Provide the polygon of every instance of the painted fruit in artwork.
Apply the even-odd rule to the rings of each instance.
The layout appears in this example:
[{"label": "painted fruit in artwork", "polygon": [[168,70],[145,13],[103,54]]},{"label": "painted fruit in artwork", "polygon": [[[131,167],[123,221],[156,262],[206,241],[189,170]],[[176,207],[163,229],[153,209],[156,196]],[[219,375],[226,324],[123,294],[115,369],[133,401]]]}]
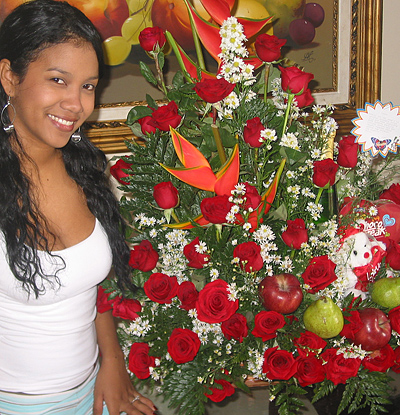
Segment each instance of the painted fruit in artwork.
[{"label": "painted fruit in artwork", "polygon": [[192,49],[194,45],[189,16],[184,0],[154,0],[151,12],[151,18],[153,25],[161,28],[170,32],[182,48],[186,49]]},{"label": "painted fruit in artwork", "polygon": [[273,26],[274,35],[280,38],[285,38],[289,36],[289,28],[290,24],[293,20],[303,18],[303,16],[306,4],[306,0],[264,0],[262,3],[268,11],[271,16],[277,16],[276,20]]},{"label": "painted fruit in artwork", "polygon": [[289,314],[294,312],[298,308],[302,301],[303,295],[299,280],[292,274],[284,273],[279,275],[267,276],[259,283],[259,295],[260,299],[265,309],[278,312],[282,314]]},{"label": "painted fruit in artwork", "polygon": [[303,317],[305,328],[322,338],[327,339],[337,336],[342,330],[344,325],[344,318],[341,310],[329,297],[323,297],[310,304],[304,313]]},{"label": "painted fruit in artwork", "polygon": [[[68,0],[68,3],[74,6],[83,12],[92,22],[100,33],[103,40],[112,36],[120,36],[122,24],[129,16],[129,8],[126,0],[88,0],[84,1],[80,0]],[[27,1],[25,0],[0,0],[0,23],[15,7]]]}]

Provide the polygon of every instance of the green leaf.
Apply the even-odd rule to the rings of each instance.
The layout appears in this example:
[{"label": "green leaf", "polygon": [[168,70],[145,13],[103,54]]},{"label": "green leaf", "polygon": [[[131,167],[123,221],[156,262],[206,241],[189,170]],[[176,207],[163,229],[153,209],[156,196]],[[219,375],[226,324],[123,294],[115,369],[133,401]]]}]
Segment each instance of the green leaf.
[{"label": "green leaf", "polygon": [[148,94],[146,94],[146,101],[149,107],[153,109],[157,109],[158,107],[158,105],[156,101]]},{"label": "green leaf", "polygon": [[141,61],[139,63],[142,76],[150,83],[156,86],[157,86],[157,81],[153,73],[149,67],[148,65]]},{"label": "green leaf", "polygon": [[146,106],[134,106],[136,107],[131,108],[127,116],[127,125],[131,126],[137,122],[140,119],[146,116],[148,116],[152,114],[152,109]]}]

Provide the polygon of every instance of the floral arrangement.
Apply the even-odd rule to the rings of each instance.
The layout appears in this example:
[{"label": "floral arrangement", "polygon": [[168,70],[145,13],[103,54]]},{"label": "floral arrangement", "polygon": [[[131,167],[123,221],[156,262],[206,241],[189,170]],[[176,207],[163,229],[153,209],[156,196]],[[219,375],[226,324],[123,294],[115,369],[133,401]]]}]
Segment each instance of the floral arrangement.
[{"label": "floral arrangement", "polygon": [[[131,153],[118,160],[111,170],[125,195],[120,200],[121,210],[129,225],[127,240],[131,245],[132,280],[139,290],[123,295],[113,279],[105,281],[99,295],[99,310],[112,307],[115,316],[120,318],[119,335],[129,369],[136,380],[154,386],[182,414],[203,414],[206,400],[221,401],[239,389],[249,392],[250,381],[266,382],[281,414],[296,414],[303,403],[297,398],[312,389],[313,402],[331,393],[340,384],[346,385],[337,413],[368,406],[374,415],[390,404],[389,369],[400,373],[400,229],[400,184],[385,188],[396,154],[377,160],[362,150],[351,135],[335,140],[337,125],[332,116],[334,107],[315,105],[308,85],[313,76],[280,57],[285,40],[260,33],[253,44],[249,43],[268,22],[231,17],[232,1],[201,0],[214,22],[203,21],[188,3],[195,36],[218,62],[218,74],[206,72],[199,42],[196,64],[170,36],[156,27],[145,29],[140,36],[141,44],[155,61],[155,71],[141,62],[142,75],[166,94],[162,105],[148,96],[146,104],[131,109],[127,122],[139,140],[126,142]],[[182,67],[169,86],[163,79],[164,46],[168,39]]]}]

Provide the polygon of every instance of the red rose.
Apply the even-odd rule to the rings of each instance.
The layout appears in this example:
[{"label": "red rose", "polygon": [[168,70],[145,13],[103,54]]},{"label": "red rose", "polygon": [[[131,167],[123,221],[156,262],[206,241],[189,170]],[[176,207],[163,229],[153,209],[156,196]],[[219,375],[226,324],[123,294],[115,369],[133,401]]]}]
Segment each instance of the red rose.
[{"label": "red rose", "polygon": [[296,218],[295,220],[287,220],[287,228],[282,234],[282,238],[286,245],[294,249],[300,249],[302,244],[308,242],[308,232],[306,228],[305,229],[305,224],[304,220],[300,218]]},{"label": "red rose", "polygon": [[345,384],[348,378],[357,376],[359,368],[361,364],[361,360],[358,358],[347,358],[341,353],[337,353],[337,349],[331,348],[325,351],[321,356],[324,362],[326,362],[325,367],[326,375],[327,379],[332,381],[336,385],[340,383]]},{"label": "red rose", "polygon": [[224,400],[225,398],[230,396],[234,394],[235,393],[235,389],[232,385],[232,384],[225,380],[221,379],[214,381],[214,384],[218,384],[222,386],[222,388],[215,388],[211,387],[209,388],[211,392],[212,393],[205,394],[211,401],[216,402],[220,402]]},{"label": "red rose", "polygon": [[309,292],[313,294],[325,288],[330,284],[337,279],[335,272],[336,265],[329,259],[327,255],[312,258],[309,264],[303,273],[302,276],[304,283],[310,286]]},{"label": "red rose", "polygon": [[236,246],[233,252],[234,258],[239,258],[239,262],[242,269],[243,269],[247,272],[252,272],[259,271],[263,266],[263,260],[261,254],[261,247],[254,242],[250,241],[246,242],[240,244]]},{"label": "red rose", "polygon": [[178,286],[177,277],[171,277],[165,274],[161,273],[153,273],[145,283],[143,287],[146,294],[152,301],[162,304],[169,304],[176,295],[177,294]]},{"label": "red rose", "polygon": [[388,343],[380,349],[374,351],[369,355],[368,355],[363,359],[362,364],[365,368],[371,371],[385,372],[392,367],[395,362],[395,354],[392,348]]},{"label": "red rose", "polygon": [[142,309],[141,305],[139,301],[135,299],[129,299],[119,298],[114,301],[113,307],[113,311],[112,313],[114,317],[119,318],[130,320],[134,320],[138,317],[137,313],[141,311]]},{"label": "red rose", "polygon": [[303,93],[299,95],[295,96],[294,101],[298,102],[297,103],[298,108],[303,108],[311,105],[314,101],[314,99],[309,88],[306,88]]},{"label": "red rose", "polygon": [[177,296],[181,302],[181,304],[180,308],[182,308],[188,311],[189,310],[194,309],[196,306],[196,302],[198,298],[199,294],[194,284],[190,281],[184,281],[179,285],[178,290]]},{"label": "red rose", "polygon": [[132,164],[128,163],[124,160],[123,159],[119,159],[114,165],[110,167],[110,174],[120,183],[126,185],[130,184],[126,181],[123,179],[131,176],[124,170],[130,170],[132,165]]},{"label": "red rose", "polygon": [[100,285],[99,284],[98,288],[96,304],[98,314],[99,313],[104,313],[108,311],[112,310],[113,306],[114,299],[111,300],[109,299],[110,293],[107,293],[104,288]]},{"label": "red rose", "polygon": [[261,133],[265,128],[261,122],[260,117],[255,117],[248,120],[245,125],[243,131],[243,135],[244,141],[252,147],[257,148],[263,146],[263,141],[261,138]]},{"label": "red rose", "polygon": [[138,120],[138,122],[141,126],[141,130],[143,134],[151,133],[155,133],[157,129],[154,125],[152,117],[148,115]]},{"label": "red rose", "polygon": [[350,315],[344,315],[344,317],[345,323],[341,332],[340,335],[345,337],[350,340],[353,341],[355,340],[355,335],[363,326],[363,324],[361,320],[359,312],[356,310],[353,310],[349,311]]},{"label": "red rose", "polygon": [[201,343],[199,339],[197,334],[190,330],[189,329],[175,328],[172,333],[167,343],[168,352],[173,360],[178,364],[186,363],[193,360],[197,354],[199,350]]},{"label": "red rose", "polygon": [[329,184],[329,185],[333,185],[335,183],[335,179],[336,173],[338,169],[338,165],[331,159],[328,158],[323,160],[314,162],[313,175],[313,182],[316,186],[320,187],[324,187]]},{"label": "red rose", "polygon": [[230,196],[226,195],[205,198],[201,201],[200,208],[203,215],[206,220],[210,222],[215,224],[219,224],[226,223],[226,216],[230,211],[233,204],[229,201],[229,197]]},{"label": "red rose", "polygon": [[154,50],[157,44],[161,49],[166,42],[166,38],[163,31],[160,27],[154,26],[156,27],[147,27],[140,32],[139,37],[139,42],[141,47],[146,51],[150,52]]},{"label": "red rose", "polygon": [[398,333],[399,335],[400,333],[400,306],[397,306],[389,311],[388,315],[392,329]]},{"label": "red rose", "polygon": [[228,282],[218,279],[209,283],[200,291],[198,299],[196,303],[196,307],[199,320],[205,322],[212,324],[215,323],[219,323],[229,319],[238,309],[239,300],[232,301],[229,299]]},{"label": "red rose", "polygon": [[247,210],[251,209],[255,210],[261,203],[261,197],[256,188],[247,182],[244,183],[246,190],[245,196],[246,200],[244,205],[244,209]]},{"label": "red rose", "polygon": [[282,314],[274,311],[260,311],[255,317],[255,326],[252,333],[255,337],[260,337],[262,340],[264,342],[273,338],[277,337],[277,330],[281,328],[285,325],[285,320]]},{"label": "red rose", "polygon": [[214,79],[205,79],[197,83],[193,89],[194,89],[199,97],[205,101],[209,103],[215,103],[220,101],[229,95],[234,89],[235,85],[227,81],[223,78],[216,78]]},{"label": "red rose", "polygon": [[322,360],[318,359],[314,356],[307,357],[300,357],[297,361],[297,371],[295,375],[301,387],[306,387],[306,386],[321,382],[325,379],[325,372]]},{"label": "red rose", "polygon": [[343,136],[338,145],[339,151],[337,161],[338,165],[348,168],[353,168],[356,166],[358,159],[358,144],[355,140],[355,138],[352,134],[347,136]]},{"label": "red rose", "polygon": [[294,343],[296,347],[300,357],[314,356],[326,347],[327,342],[317,335],[309,331],[304,331],[306,332],[301,333],[300,337],[294,339]]},{"label": "red rose", "polygon": [[189,261],[188,266],[194,268],[199,269],[203,268],[205,264],[209,261],[210,257],[210,255],[197,252],[196,247],[197,246],[199,245],[200,241],[199,242],[199,237],[196,237],[192,242],[188,244],[184,247],[183,252],[185,256],[188,260]]},{"label": "red rose", "polygon": [[278,350],[278,347],[274,347],[266,350],[264,354],[264,360],[262,370],[270,380],[287,380],[294,376],[297,370],[297,362],[291,353],[285,350]]},{"label": "red rose", "polygon": [[173,208],[177,206],[179,202],[178,191],[170,181],[166,182],[161,182],[154,186],[153,191],[153,196],[158,206],[163,209],[169,209]]},{"label": "red rose", "polygon": [[387,239],[386,242],[386,250],[385,263],[390,266],[393,270],[400,270],[400,246],[398,243],[391,239]]},{"label": "red rose", "polygon": [[276,61],[280,58],[281,54],[281,48],[286,44],[287,40],[285,39],[280,39],[274,35],[262,34],[256,38],[255,47],[257,55],[262,61],[267,62],[272,62]]},{"label": "red rose", "polygon": [[281,81],[282,89],[286,92],[293,94],[298,94],[303,92],[307,88],[310,81],[314,78],[313,74],[305,72],[294,66],[286,68],[279,66],[281,73]]},{"label": "red rose", "polygon": [[384,199],[393,201],[395,203],[400,205],[400,184],[398,183],[394,183],[379,196],[379,199]]},{"label": "red rose", "polygon": [[391,369],[396,373],[400,373],[400,347],[397,347],[394,351],[394,364],[393,364]]},{"label": "red rose", "polygon": [[133,247],[130,253],[129,265],[133,268],[145,272],[152,271],[150,270],[154,269],[158,261],[159,257],[158,253],[153,248],[151,243],[147,240],[142,240],[140,244]]},{"label": "red rose", "polygon": [[222,332],[229,341],[232,337],[240,343],[242,343],[244,337],[247,337],[248,329],[246,317],[239,313],[235,313],[226,321],[222,322],[221,327]]},{"label": "red rose", "polygon": [[147,343],[134,343],[131,347],[129,355],[129,370],[134,373],[137,378],[141,379],[145,379],[149,377],[150,373],[149,368],[155,366],[155,357],[149,355],[150,348]]},{"label": "red rose", "polygon": [[150,122],[150,124],[159,129],[163,131],[169,131],[170,127],[175,128],[180,124],[182,118],[178,113],[178,109],[177,105],[173,100],[167,104],[159,107],[159,108],[153,111],[152,115],[152,119]]}]

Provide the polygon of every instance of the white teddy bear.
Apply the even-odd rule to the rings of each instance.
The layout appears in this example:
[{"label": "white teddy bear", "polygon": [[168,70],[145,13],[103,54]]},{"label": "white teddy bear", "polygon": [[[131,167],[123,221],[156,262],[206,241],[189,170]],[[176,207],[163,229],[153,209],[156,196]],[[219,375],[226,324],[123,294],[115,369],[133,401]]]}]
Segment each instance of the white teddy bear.
[{"label": "white teddy bear", "polygon": [[368,284],[374,281],[376,275],[380,268],[381,261],[386,253],[386,246],[381,242],[377,241],[374,237],[360,229],[352,229],[348,230],[340,242],[343,244],[332,260],[336,263],[336,275],[340,276],[342,280],[344,291],[344,296],[353,293],[355,297],[360,296],[365,299],[368,289]]}]

